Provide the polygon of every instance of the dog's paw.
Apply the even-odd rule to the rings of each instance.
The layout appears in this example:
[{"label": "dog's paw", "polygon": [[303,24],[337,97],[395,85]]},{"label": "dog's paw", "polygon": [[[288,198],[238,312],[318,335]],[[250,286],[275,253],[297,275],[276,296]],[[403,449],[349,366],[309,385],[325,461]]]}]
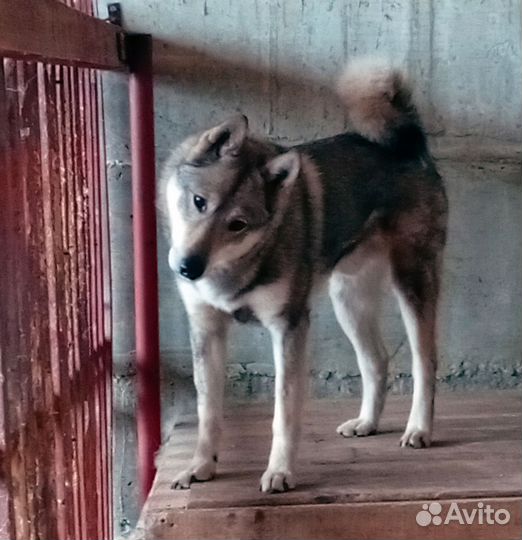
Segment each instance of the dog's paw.
[{"label": "dog's paw", "polygon": [[295,483],[294,476],[290,471],[284,470],[280,470],[268,468],[261,477],[260,484],[260,491],[267,493],[285,492],[295,488]]},{"label": "dog's paw", "polygon": [[201,482],[210,480],[214,478],[216,471],[216,461],[206,461],[201,460],[194,463],[188,468],[176,475],[171,485],[171,489],[188,489],[193,482]]},{"label": "dog's paw", "polygon": [[336,432],[344,437],[366,436],[374,434],[376,431],[376,426],[374,422],[367,420],[363,418],[356,418],[347,421],[340,425],[336,428]]},{"label": "dog's paw", "polygon": [[402,436],[400,440],[400,447],[409,447],[417,449],[422,448],[428,448],[431,444],[431,433],[427,430],[420,429],[416,428],[406,428],[406,430]]}]

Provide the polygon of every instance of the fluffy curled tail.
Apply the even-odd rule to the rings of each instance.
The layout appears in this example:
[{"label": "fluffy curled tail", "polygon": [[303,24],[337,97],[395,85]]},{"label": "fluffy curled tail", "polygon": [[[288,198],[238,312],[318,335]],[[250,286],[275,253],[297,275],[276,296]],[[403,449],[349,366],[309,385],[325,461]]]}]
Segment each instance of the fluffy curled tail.
[{"label": "fluffy curled tail", "polygon": [[409,159],[422,156],[427,153],[426,137],[411,95],[411,89],[403,72],[379,60],[371,59],[358,59],[349,63],[337,83],[337,93],[347,108],[348,116],[354,130],[361,135],[370,140],[386,147],[398,157]]}]

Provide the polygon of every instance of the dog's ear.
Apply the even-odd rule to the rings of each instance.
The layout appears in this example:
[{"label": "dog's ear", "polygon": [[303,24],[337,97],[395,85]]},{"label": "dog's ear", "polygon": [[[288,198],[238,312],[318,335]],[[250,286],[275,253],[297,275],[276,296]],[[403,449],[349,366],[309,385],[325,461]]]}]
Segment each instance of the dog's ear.
[{"label": "dog's ear", "polygon": [[229,119],[221,124],[204,132],[190,151],[187,157],[187,161],[192,163],[211,162],[223,158],[234,158],[238,156],[242,145],[248,133],[248,118],[242,114]]},{"label": "dog's ear", "polygon": [[276,184],[281,188],[283,184],[288,186],[295,180],[299,173],[301,165],[299,153],[295,150],[291,150],[279,155],[267,162],[264,167],[263,175],[267,183]]},{"label": "dog's ear", "polygon": [[279,155],[267,162],[263,168],[262,175],[265,181],[265,188],[267,208],[271,213],[279,200],[283,204],[282,199],[286,199],[285,195],[289,190],[298,176],[300,171],[301,165],[300,155],[297,151],[291,150],[287,152]]}]

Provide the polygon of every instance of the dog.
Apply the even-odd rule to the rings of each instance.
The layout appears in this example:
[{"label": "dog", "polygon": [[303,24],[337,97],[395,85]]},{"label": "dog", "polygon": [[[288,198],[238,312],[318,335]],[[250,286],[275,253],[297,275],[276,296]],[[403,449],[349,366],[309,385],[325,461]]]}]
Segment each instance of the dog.
[{"label": "dog", "polygon": [[411,348],[414,385],[411,411],[400,445],[405,447],[422,448],[431,444],[437,357],[435,332],[443,248],[445,244],[448,206],[444,186],[428,149],[425,133],[412,98],[411,87],[402,71],[378,62],[356,61],[349,64],[336,86],[353,131],[287,148],[249,135],[247,118],[240,115],[185,140],[168,158],[160,185],[159,198],[168,222],[170,248],[168,256],[189,320],[199,423],[197,447],[189,467],[174,479],[173,488],[188,488],[193,481],[211,480],[216,472],[222,420],[227,329],[233,318],[241,322],[257,321],[267,328],[272,338],[276,377],[272,444],[267,467],[259,482],[262,492],[281,492],[295,487],[295,468],[307,371],[306,348],[312,292],[326,282],[336,316],[355,350],[362,378],[362,403],[358,417],[342,423],[336,431],[346,437],[375,434],[385,400],[388,357],[378,330],[377,315],[384,284],[390,284],[397,298]]}]

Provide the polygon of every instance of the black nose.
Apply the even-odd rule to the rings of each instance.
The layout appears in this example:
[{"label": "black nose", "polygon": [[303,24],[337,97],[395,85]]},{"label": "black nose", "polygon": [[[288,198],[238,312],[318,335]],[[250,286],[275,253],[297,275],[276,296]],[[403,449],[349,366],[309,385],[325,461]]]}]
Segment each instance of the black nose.
[{"label": "black nose", "polygon": [[193,255],[185,258],[181,261],[179,268],[179,273],[183,276],[191,280],[199,279],[204,272],[206,264],[205,260],[201,256],[197,255]]}]

